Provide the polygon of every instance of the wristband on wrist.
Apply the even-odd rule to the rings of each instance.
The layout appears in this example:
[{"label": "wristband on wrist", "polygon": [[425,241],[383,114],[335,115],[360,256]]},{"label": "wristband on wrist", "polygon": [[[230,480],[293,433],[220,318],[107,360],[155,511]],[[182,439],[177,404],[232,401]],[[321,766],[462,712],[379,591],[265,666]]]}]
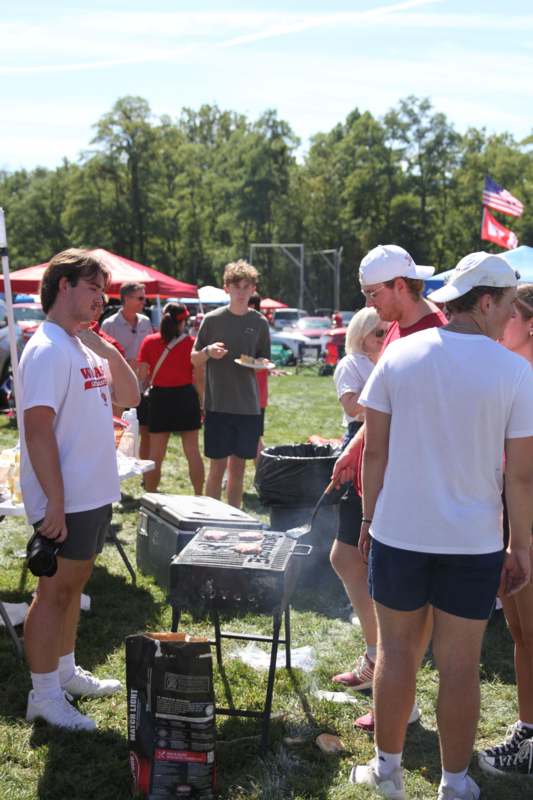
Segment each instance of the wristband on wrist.
[{"label": "wristband on wrist", "polygon": [[372,523],[372,519],[368,518],[362,517],[361,522],[362,520],[362,523],[370,524]]},{"label": "wristband on wrist", "polygon": [[208,360],[210,357],[209,345],[206,345],[204,349],[204,352],[206,353]]}]

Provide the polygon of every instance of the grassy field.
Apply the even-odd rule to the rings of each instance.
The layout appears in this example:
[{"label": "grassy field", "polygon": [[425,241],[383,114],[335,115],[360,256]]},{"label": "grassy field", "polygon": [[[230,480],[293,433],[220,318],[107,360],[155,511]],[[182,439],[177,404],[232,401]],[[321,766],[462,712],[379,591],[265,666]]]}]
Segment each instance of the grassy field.
[{"label": "grassy field", "polygon": [[[272,726],[272,746],[266,758],[258,755],[258,725],[253,721],[220,717],[217,722],[219,787],[222,800],[342,800],[371,797],[367,790],[347,784],[352,763],[364,763],[374,754],[371,738],[353,729],[353,718],[369,709],[370,697],[361,695],[356,706],[339,705],[315,699],[314,690],[331,689],[330,676],[348,666],[363,649],[359,630],[350,624],[346,598],[326,562],[315,579],[300,588],[293,601],[293,647],[313,646],[317,663],[312,672],[278,670],[274,696],[275,721]],[[125,800],[131,796],[127,749],[125,692],[109,699],[80,702],[80,709],[98,720],[97,733],[62,734],[43,725],[29,726],[23,719],[30,682],[26,667],[17,660],[11,641],[4,632],[0,636],[0,800]],[[79,663],[101,676],[124,677],[124,637],[142,630],[169,630],[170,612],[163,592],[148,578],[140,574],[134,588],[115,548],[107,545],[86,591],[92,598],[92,611],[82,614],[77,653]],[[293,374],[271,378],[271,399],[267,414],[266,445],[305,441],[312,432],[334,437],[340,433],[340,414],[330,378]],[[501,740],[507,725],[517,718],[511,641],[500,613],[490,623],[482,659],[482,711],[477,743],[478,747]],[[436,798],[440,772],[435,716],[437,676],[429,656],[419,674],[418,700],[422,710],[422,721],[409,729],[405,751],[406,782],[409,798]],[[34,579],[30,576],[24,588],[19,586],[22,562],[19,555],[28,533],[23,520],[5,519],[0,527],[1,598],[8,602],[29,601]],[[266,675],[227,657],[237,644],[225,643],[226,675],[237,705],[259,708],[265,693]],[[123,483],[123,499],[114,512],[114,522],[120,526],[119,536],[134,562],[138,501],[142,492],[137,479]],[[471,771],[482,787],[482,798],[501,800],[532,798],[530,781],[487,779],[474,765]],[[167,456],[161,488],[162,492],[190,493],[179,444],[175,439]],[[313,741],[320,732],[338,733],[346,752],[339,757],[322,755]],[[231,619],[232,630],[270,632],[270,617],[243,615]],[[253,484],[253,469],[247,468],[244,509],[268,519],[268,510],[260,507]],[[183,615],[181,630],[212,635],[211,627]],[[2,447],[15,442],[16,432],[3,421],[0,428]],[[217,703],[225,705],[223,679],[216,674]],[[300,744],[287,744],[286,737],[302,739]]]}]

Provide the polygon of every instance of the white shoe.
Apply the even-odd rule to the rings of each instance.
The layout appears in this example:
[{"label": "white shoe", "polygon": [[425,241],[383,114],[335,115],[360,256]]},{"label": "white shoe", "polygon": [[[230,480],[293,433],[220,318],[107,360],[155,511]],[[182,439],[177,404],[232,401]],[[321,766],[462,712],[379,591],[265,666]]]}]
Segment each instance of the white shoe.
[{"label": "white shoe", "polygon": [[353,766],[350,776],[350,783],[367,785],[373,788],[381,795],[392,800],[407,800],[403,779],[403,771],[401,767],[394,769],[390,775],[386,778],[380,779],[377,775],[375,768],[375,762],[373,759],[369,764],[362,766]]},{"label": "white shoe", "polygon": [[473,779],[467,774],[466,779],[467,784],[466,789],[460,792],[448,786],[444,787],[443,786],[439,787],[438,798],[437,800],[477,800],[480,796],[480,789]]},{"label": "white shoe", "polygon": [[67,699],[64,693],[41,701],[36,701],[34,691],[29,691],[26,715],[26,719],[31,722],[38,718],[44,720],[49,724],[60,728],[72,730],[82,730],[91,731],[96,729],[96,724],[94,720],[80,713]]},{"label": "white shoe", "polygon": [[61,688],[73,697],[99,697],[111,695],[119,691],[122,686],[119,680],[113,679],[99,679],[88,671],[76,665],[75,672],[68,682],[63,685]]}]

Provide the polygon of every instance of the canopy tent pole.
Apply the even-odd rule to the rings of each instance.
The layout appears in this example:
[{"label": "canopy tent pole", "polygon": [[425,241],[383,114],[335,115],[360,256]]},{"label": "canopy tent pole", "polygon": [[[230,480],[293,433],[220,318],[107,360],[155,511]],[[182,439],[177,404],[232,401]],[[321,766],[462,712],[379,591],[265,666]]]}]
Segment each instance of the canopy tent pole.
[{"label": "canopy tent pole", "polygon": [[16,330],[13,309],[13,304],[11,286],[9,272],[9,265],[7,241],[4,210],[0,207],[0,252],[4,282],[4,290],[6,305],[11,362],[11,367],[15,394],[16,414],[17,424],[20,430],[22,420],[19,414],[20,390],[18,371],[18,358],[16,336]]}]

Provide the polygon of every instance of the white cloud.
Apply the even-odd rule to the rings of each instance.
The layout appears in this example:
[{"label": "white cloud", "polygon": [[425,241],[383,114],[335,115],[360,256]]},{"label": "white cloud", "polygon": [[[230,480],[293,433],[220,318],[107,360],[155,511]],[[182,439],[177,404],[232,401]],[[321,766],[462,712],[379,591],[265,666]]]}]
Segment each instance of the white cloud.
[{"label": "white cloud", "polygon": [[[171,62],[182,59],[185,55],[209,46],[226,49],[266,39],[271,39],[312,30],[385,22],[387,18],[417,8],[442,2],[442,0],[406,0],[399,3],[383,5],[361,11],[320,14],[237,13],[197,14],[185,13],[161,14],[104,12],[70,15],[29,26],[23,23],[9,23],[4,26],[2,38],[2,55],[5,63],[0,66],[0,75],[82,71],[132,64]],[[79,58],[81,48],[85,57]],[[6,58],[12,63],[6,64]]]}]

